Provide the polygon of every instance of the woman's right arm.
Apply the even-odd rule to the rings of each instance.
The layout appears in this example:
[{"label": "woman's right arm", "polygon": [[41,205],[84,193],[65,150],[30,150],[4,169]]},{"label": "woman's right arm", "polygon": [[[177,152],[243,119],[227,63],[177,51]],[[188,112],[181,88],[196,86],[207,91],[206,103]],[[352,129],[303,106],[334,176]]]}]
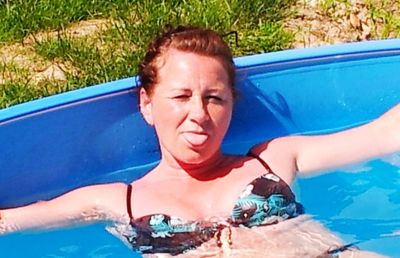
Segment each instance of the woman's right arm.
[{"label": "woman's right arm", "polygon": [[127,186],[122,183],[107,184],[88,186],[76,189],[48,201],[40,201],[36,203],[16,208],[0,210],[0,234],[30,229],[46,229],[59,227],[81,223],[103,220],[123,220],[126,216],[126,202],[125,202]]}]

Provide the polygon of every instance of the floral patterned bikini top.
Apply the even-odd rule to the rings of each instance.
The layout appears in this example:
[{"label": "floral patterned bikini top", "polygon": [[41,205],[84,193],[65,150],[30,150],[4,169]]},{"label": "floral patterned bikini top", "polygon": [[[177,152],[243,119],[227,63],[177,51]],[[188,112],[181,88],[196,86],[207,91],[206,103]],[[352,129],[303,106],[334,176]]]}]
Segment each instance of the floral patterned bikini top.
[{"label": "floral patterned bikini top", "polygon": [[223,228],[230,226],[242,226],[249,227],[267,225],[273,224],[286,219],[295,217],[303,213],[303,208],[301,204],[296,202],[295,197],[289,186],[275,174],[271,170],[266,162],[257,156],[251,153],[247,154],[257,159],[265,168],[267,172],[262,176],[249,183],[235,203],[231,216],[227,219],[225,223],[208,221],[189,221],[173,216],[161,214],[155,214],[133,219],[131,207],[131,198],[132,186],[128,184],[127,199],[127,210],[130,217],[130,223],[128,232],[125,231],[120,237],[136,251],[143,253],[168,253],[175,255],[183,252],[187,250],[193,249],[214,237],[218,236]]}]

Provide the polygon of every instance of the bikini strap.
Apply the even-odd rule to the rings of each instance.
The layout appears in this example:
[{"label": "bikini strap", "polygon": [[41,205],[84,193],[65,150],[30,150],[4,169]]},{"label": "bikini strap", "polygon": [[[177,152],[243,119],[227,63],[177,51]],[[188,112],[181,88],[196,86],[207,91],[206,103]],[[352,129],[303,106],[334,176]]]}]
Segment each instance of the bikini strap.
[{"label": "bikini strap", "polygon": [[246,155],[254,158],[258,160],[264,167],[269,173],[273,173],[274,174],[273,172],[267,163],[257,155],[251,152],[251,149]]},{"label": "bikini strap", "polygon": [[131,222],[133,220],[132,211],[131,202],[132,196],[131,198],[132,192],[132,185],[130,184],[129,183],[127,187],[127,191],[126,202],[127,212],[129,216]]}]

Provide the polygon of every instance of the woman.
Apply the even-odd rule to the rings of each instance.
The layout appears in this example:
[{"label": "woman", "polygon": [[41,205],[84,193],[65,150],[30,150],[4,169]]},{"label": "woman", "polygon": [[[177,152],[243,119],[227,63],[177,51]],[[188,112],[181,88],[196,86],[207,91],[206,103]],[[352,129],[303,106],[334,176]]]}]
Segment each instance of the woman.
[{"label": "woman", "polygon": [[360,127],[333,134],[320,136],[288,136],[261,143],[250,149],[248,155],[240,156],[228,155],[221,152],[221,144],[230,122],[236,93],[234,88],[235,74],[230,49],[218,33],[200,28],[179,26],[167,29],[151,43],[142,63],[139,68],[140,88],[140,108],[145,120],[154,127],[158,137],[162,157],[159,165],[142,178],[127,185],[119,183],[89,186],[77,189],[52,200],[18,208],[0,211],[0,234],[28,228],[41,228],[56,227],[84,221],[111,220],[117,222],[109,230],[118,236],[132,248],[145,254],[166,254],[191,257],[208,256],[266,257],[266,251],[272,257],[332,257],[340,253],[341,257],[358,254],[366,258],[367,252],[359,252],[341,245],[339,239],[327,231],[319,224],[302,216],[303,210],[289,187],[297,173],[304,174],[371,158],[400,150],[400,104],[393,108],[378,119]]}]

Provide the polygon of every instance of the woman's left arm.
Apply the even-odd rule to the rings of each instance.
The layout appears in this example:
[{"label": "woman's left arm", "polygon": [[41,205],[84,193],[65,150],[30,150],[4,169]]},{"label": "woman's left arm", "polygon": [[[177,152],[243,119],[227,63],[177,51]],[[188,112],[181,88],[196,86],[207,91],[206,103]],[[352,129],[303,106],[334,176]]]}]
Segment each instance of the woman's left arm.
[{"label": "woman's left arm", "polygon": [[289,184],[294,180],[296,173],[305,174],[312,172],[324,170],[366,160],[395,152],[400,151],[400,104],[398,104],[372,122],[357,127],[331,134],[310,136],[289,136],[278,138],[265,142],[253,147],[252,152],[258,155],[269,164],[274,172],[276,173]]},{"label": "woman's left arm", "polygon": [[388,154],[400,151],[400,104],[398,104],[375,120],[364,125],[332,134],[316,136],[293,137],[293,143],[296,147],[295,156],[296,167],[299,172],[306,172],[326,169],[339,166],[362,161]]}]

